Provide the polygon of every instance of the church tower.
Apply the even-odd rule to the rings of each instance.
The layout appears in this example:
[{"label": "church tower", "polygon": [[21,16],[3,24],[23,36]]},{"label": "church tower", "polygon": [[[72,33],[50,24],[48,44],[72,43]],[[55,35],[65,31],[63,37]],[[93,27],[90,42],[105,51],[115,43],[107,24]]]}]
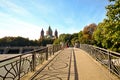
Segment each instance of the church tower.
[{"label": "church tower", "polygon": [[52,32],[53,34],[51,27],[49,25],[48,31],[46,33],[47,38],[52,38],[53,37]]},{"label": "church tower", "polygon": [[58,37],[58,32],[56,28],[54,35],[55,39],[59,38]]},{"label": "church tower", "polygon": [[44,30],[42,28],[41,33],[40,39],[43,39],[44,37]]}]

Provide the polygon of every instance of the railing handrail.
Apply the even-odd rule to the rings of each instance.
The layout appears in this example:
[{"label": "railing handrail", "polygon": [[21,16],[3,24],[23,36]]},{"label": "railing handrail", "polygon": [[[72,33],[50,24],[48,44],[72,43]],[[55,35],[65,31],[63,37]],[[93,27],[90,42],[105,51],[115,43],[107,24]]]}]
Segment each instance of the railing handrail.
[{"label": "railing handrail", "polygon": [[25,52],[15,56],[7,58],[6,59],[0,60],[0,63],[11,59],[16,58],[21,56],[26,55],[30,53],[35,53],[33,52],[41,51],[47,48],[48,47],[43,47],[45,48],[38,49],[31,51]]},{"label": "railing handrail", "polygon": [[94,59],[100,62],[100,63],[108,68],[110,72],[112,72],[118,76],[120,79],[120,53],[111,51],[109,50],[107,50],[103,48],[98,47],[91,45],[85,44],[81,44],[81,49],[83,49],[84,50],[94,58],[96,58]]},{"label": "railing handrail", "polygon": [[43,63],[44,61],[50,59],[48,58],[52,56],[50,55],[54,55],[54,53],[61,49],[61,45],[51,45],[51,46],[39,48],[35,49],[31,51],[25,52],[15,56],[11,57],[1,60],[0,59],[0,63],[3,65],[0,65],[0,68],[1,72],[4,71],[2,72],[4,73],[0,73],[0,79],[5,80],[6,78],[17,80],[15,79],[20,80],[20,78],[29,72],[37,70],[36,69],[36,68],[38,65]]},{"label": "railing handrail", "polygon": [[102,48],[92,45],[88,45],[93,47],[95,47],[93,48],[99,49],[103,51],[108,52],[112,55],[119,57],[120,57],[120,53],[109,50]]},{"label": "railing handrail", "polygon": [[110,53],[112,55],[120,57],[120,53],[109,50],[99,47],[92,45],[84,44],[80,44],[82,45],[86,45],[100,50],[106,52]]}]

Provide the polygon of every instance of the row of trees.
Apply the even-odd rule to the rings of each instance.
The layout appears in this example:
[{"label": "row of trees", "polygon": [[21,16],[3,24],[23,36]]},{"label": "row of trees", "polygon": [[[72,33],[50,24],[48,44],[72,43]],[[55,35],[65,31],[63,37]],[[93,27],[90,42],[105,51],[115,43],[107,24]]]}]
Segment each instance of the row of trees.
[{"label": "row of trees", "polygon": [[54,42],[54,44],[58,44],[62,42],[62,43],[67,44],[71,45],[70,46],[74,45],[74,44],[78,39],[78,33],[73,33],[75,34],[61,34],[58,39],[57,38]]},{"label": "row of trees", "polygon": [[89,25],[84,27],[83,31],[78,32],[80,33],[66,34],[61,34],[58,39],[57,38],[54,42],[54,44],[57,44],[61,42],[66,43],[67,43],[71,46],[74,46],[75,43],[80,43],[93,44],[93,39],[92,35],[95,30],[96,30],[96,27],[97,25],[93,23]]},{"label": "row of trees", "polygon": [[0,46],[3,46],[1,47],[6,46],[4,47],[9,46],[38,46],[38,41],[36,40],[32,41],[34,40],[29,40],[28,38],[18,37],[3,37],[5,38],[1,38],[0,41]]},{"label": "row of trees", "polygon": [[1,47],[5,47],[8,46],[6,47],[11,46],[46,46],[48,44],[53,44],[54,40],[54,39],[47,38],[38,40],[29,40],[28,38],[18,37],[3,37],[5,38],[1,38],[0,41],[0,45]]}]

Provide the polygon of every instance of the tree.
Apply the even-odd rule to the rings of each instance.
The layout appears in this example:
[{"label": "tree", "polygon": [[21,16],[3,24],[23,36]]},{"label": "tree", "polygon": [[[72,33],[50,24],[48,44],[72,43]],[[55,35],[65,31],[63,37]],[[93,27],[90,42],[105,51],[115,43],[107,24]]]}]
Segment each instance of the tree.
[{"label": "tree", "polygon": [[53,43],[54,44],[60,44],[60,43],[59,39],[55,39]]},{"label": "tree", "polygon": [[105,48],[107,48],[111,50],[120,52],[120,46],[119,48],[120,42],[120,0],[110,0],[110,2],[113,2],[111,4],[106,7],[107,11],[107,15],[106,13],[107,18],[106,19],[105,18],[103,22],[98,25],[98,29],[95,31],[94,36],[95,39],[98,45],[100,45]]},{"label": "tree", "polygon": [[65,42],[70,42],[71,38],[71,34],[61,34],[59,37],[59,41],[62,42],[67,43]]},{"label": "tree", "polygon": [[46,46],[48,44],[53,44],[54,40],[55,39],[46,38],[44,39],[40,39],[39,42],[40,46]]},{"label": "tree", "polygon": [[59,40],[55,40],[54,43],[58,43],[59,42],[60,43],[61,42],[65,44],[68,44],[69,46],[73,46],[73,42],[72,44],[73,40],[72,39],[76,37],[78,41],[78,33],[74,33],[72,34],[60,34],[59,38],[57,39]]},{"label": "tree", "polygon": [[96,41],[98,41],[94,44],[100,47],[102,47],[102,41],[104,37],[102,36],[104,36],[103,33],[104,23],[99,23],[96,30],[93,34],[94,40]]},{"label": "tree", "polygon": [[79,41],[78,38],[79,37],[75,37],[73,38],[72,38],[71,42],[74,47],[75,43]]},{"label": "tree", "polygon": [[83,33],[82,38],[82,43],[84,43],[91,44],[93,40],[93,33],[96,29],[96,26],[98,26],[94,23],[93,23],[89,25],[84,27],[83,31],[81,32]]},{"label": "tree", "polygon": [[78,39],[80,43],[83,43],[83,32],[81,30],[78,34]]}]

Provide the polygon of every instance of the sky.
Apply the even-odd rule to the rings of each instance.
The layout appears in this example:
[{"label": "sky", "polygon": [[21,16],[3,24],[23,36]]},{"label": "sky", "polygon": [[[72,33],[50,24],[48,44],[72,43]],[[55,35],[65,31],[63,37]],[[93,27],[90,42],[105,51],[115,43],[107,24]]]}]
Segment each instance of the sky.
[{"label": "sky", "polygon": [[79,32],[80,31],[84,28],[84,26],[94,23],[98,24],[98,23],[103,21],[103,20],[106,16],[106,12],[105,5],[106,7],[109,3],[108,0],[0,0],[0,38],[7,36],[11,36],[15,37],[20,36],[26,38],[32,39],[32,40],[41,38],[40,37],[40,32],[42,28],[45,32],[47,31],[49,26],[51,26],[54,34],[55,29],[57,29],[59,34],[66,33],[70,33],[70,34]]}]

